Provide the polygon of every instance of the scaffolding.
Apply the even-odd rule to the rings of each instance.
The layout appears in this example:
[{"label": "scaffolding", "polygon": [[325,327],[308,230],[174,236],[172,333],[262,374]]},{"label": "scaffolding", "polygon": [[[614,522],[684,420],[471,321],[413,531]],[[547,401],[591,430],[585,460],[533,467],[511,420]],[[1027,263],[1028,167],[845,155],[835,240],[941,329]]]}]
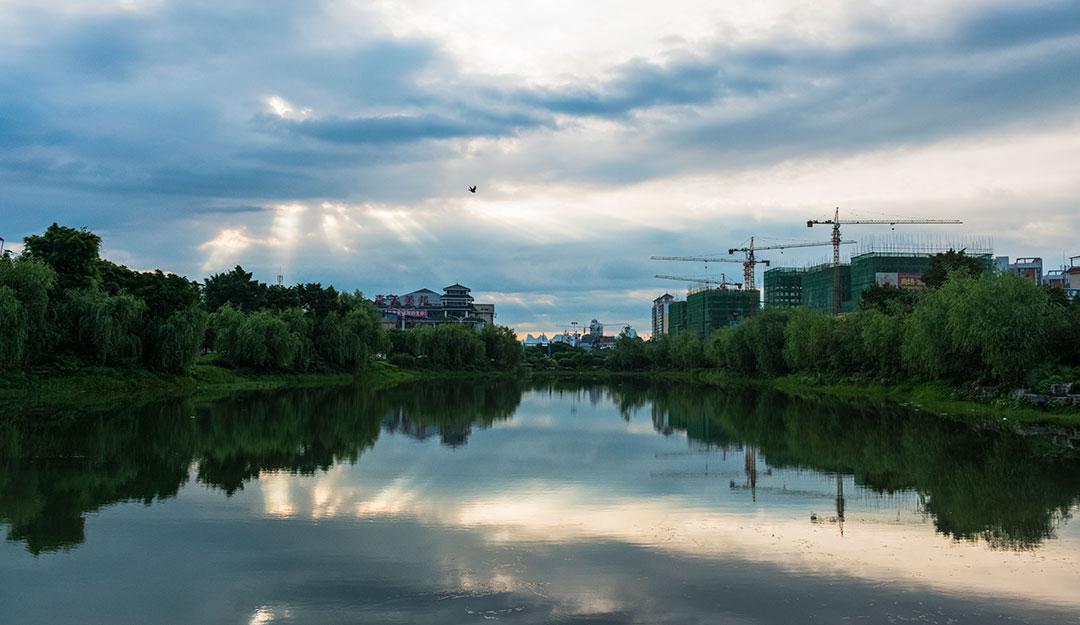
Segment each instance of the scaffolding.
[{"label": "scaffolding", "polygon": [[765,306],[793,307],[802,305],[802,282],[806,269],[793,267],[777,267],[769,269],[764,272],[764,302]]},{"label": "scaffolding", "polygon": [[983,236],[950,236],[926,234],[917,236],[878,236],[860,237],[859,244],[852,258],[868,254],[880,254],[898,256],[927,256],[952,250],[964,250],[967,255],[974,256],[993,255],[993,241],[991,237]]},{"label": "scaffolding", "polygon": [[[757,312],[759,308],[760,294],[756,289],[700,289],[689,294],[684,304],[685,308],[685,325],[679,330],[693,333],[700,338],[706,338],[719,328],[732,326]],[[672,314],[673,321],[676,314]]]},{"label": "scaffolding", "polygon": [[[929,268],[931,256],[951,250],[963,251],[969,256],[976,258],[984,271],[990,271],[994,267],[992,241],[989,237],[948,237],[923,236],[919,237],[873,237],[861,239],[862,244],[848,262],[840,265],[841,312],[850,312],[858,307],[863,292],[874,285],[887,284],[911,290],[925,289],[922,278]],[[765,306],[806,306],[827,312],[833,311],[834,268],[831,262],[824,260],[802,267],[774,267],[764,273]]]},{"label": "scaffolding", "polygon": [[[802,305],[829,313],[833,312],[834,306],[835,272],[836,268],[830,263],[822,263],[806,269],[802,280]],[[841,312],[849,312],[853,310],[855,305],[851,297],[851,284],[852,276],[850,264],[843,264],[839,267],[840,277],[840,306]]]},{"label": "scaffolding", "polygon": [[[922,277],[929,269],[931,256],[942,251],[933,249],[918,252],[898,251],[878,251],[859,254],[851,259],[851,287],[852,300],[861,300],[861,294],[872,286],[886,284],[907,290],[922,290],[926,288]],[[967,254],[978,260],[982,270],[987,273],[993,269],[992,252],[984,251],[972,252],[968,249]]]}]

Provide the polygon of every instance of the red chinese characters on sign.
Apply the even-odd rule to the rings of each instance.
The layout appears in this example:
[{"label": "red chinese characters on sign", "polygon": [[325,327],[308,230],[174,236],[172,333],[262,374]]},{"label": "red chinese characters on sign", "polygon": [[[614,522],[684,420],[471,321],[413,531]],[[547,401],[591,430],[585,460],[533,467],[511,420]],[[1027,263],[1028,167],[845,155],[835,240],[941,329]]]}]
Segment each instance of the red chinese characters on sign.
[{"label": "red chinese characters on sign", "polygon": [[898,287],[902,289],[917,291],[925,290],[926,286],[922,278],[922,274],[910,273],[897,273],[897,279]]},{"label": "red chinese characters on sign", "polygon": [[384,307],[386,303],[386,297],[383,295],[376,295],[374,301],[376,306],[380,307]]},{"label": "red chinese characters on sign", "polygon": [[414,296],[412,295],[406,295],[404,298],[404,305],[407,307],[413,307],[414,305]]},{"label": "red chinese characters on sign", "polygon": [[424,307],[430,306],[430,300],[428,295],[423,295],[421,296],[420,297],[420,305]]}]

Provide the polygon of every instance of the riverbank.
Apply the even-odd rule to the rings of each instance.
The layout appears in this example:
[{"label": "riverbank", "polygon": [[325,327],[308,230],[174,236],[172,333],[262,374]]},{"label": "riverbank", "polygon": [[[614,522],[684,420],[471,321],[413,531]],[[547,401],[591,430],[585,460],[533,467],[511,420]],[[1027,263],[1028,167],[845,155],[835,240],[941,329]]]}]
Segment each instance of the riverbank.
[{"label": "riverbank", "polygon": [[376,362],[360,373],[268,373],[225,368],[209,362],[200,362],[187,374],[170,375],[153,373],[138,369],[91,368],[66,372],[48,371],[11,374],[0,377],[0,408],[6,411],[10,407],[88,408],[102,407],[136,398],[141,402],[191,395],[219,396],[239,391],[353,385],[358,384],[373,388],[382,388],[414,379],[416,375],[384,362]]},{"label": "riverbank", "polygon": [[204,359],[185,375],[166,375],[137,370],[100,368],[61,372],[20,373],[0,377],[0,410],[8,412],[17,408],[83,409],[105,407],[134,400],[141,402],[194,395],[210,399],[238,391],[357,385],[378,389],[416,380],[462,380],[499,377],[514,378],[535,382],[608,383],[634,381],[698,383],[710,386],[763,385],[797,396],[822,395],[852,400],[890,402],[979,427],[990,426],[1024,432],[1046,429],[1080,431],[1080,410],[1073,408],[1036,408],[1005,399],[982,401],[963,397],[959,390],[937,384],[893,383],[813,378],[796,374],[773,378],[747,378],[713,370],[644,372],[540,370],[482,371],[405,370],[380,360],[359,373],[267,373],[224,368]]},{"label": "riverbank", "polygon": [[[909,406],[919,410],[975,426],[990,426],[1021,431],[1044,428],[1064,428],[1080,431],[1080,410],[1074,407],[1060,408],[1037,408],[1006,399],[978,400],[964,397],[960,390],[942,384],[922,383],[901,383],[885,384],[878,382],[814,378],[793,374],[774,378],[751,380],[751,382],[766,385],[792,395],[826,395],[844,399],[880,401]],[[698,381],[715,386],[744,383],[748,380],[715,371],[700,371],[695,376]]]}]

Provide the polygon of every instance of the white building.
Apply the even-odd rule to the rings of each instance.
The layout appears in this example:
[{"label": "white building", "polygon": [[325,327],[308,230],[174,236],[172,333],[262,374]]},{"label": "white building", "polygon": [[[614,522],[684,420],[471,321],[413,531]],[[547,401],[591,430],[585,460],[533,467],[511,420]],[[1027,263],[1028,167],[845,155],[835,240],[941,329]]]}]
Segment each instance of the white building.
[{"label": "white building", "polygon": [[667,325],[666,321],[668,313],[668,307],[676,299],[671,295],[667,293],[653,300],[652,315],[652,337],[658,337],[664,335],[667,331]]}]

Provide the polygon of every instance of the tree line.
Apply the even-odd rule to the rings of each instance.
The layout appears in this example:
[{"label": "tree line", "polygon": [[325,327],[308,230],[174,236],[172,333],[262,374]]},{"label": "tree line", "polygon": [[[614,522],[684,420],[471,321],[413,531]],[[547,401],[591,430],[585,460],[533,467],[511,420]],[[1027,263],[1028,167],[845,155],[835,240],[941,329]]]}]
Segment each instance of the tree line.
[{"label": "tree line", "polygon": [[551,359],[533,350],[526,357],[537,368],[596,369],[631,371],[713,368],[740,375],[770,377],[794,373],[835,378],[940,381],[957,385],[968,384],[1015,386],[1080,380],[1080,300],[1069,301],[1060,289],[1049,289],[1013,274],[983,272],[973,257],[954,251],[934,256],[924,280],[929,288],[923,292],[906,291],[890,286],[877,286],[864,293],[860,310],[839,317],[809,308],[768,308],[733,327],[722,328],[702,339],[692,334],[656,337],[650,340],[622,337],[607,354],[587,353],[561,346]]},{"label": "tree line", "polygon": [[208,276],[201,284],[174,273],[136,271],[100,257],[101,238],[91,231],[52,224],[43,234],[25,237],[22,254],[0,256],[0,372],[28,369],[71,370],[88,367],[135,367],[163,373],[186,373],[204,351],[212,354],[220,365],[262,371],[358,371],[375,356],[386,356],[402,364],[438,368],[514,368],[520,363],[521,351],[511,329],[490,326],[479,332],[453,324],[406,332],[404,339],[384,330],[374,305],[359,292],[342,292],[315,282],[290,286],[263,284],[241,267]]}]

